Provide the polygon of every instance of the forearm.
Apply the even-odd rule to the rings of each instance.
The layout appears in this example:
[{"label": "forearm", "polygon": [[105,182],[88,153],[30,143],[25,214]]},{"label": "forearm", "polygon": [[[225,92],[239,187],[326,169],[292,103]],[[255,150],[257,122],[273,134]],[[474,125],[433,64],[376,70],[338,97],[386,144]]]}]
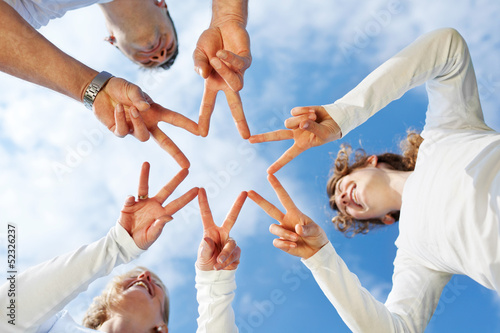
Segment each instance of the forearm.
[{"label": "forearm", "polygon": [[398,316],[392,313],[380,302],[375,299],[366,289],[362,287],[356,275],[352,274],[343,261],[336,253],[330,242],[312,257],[302,262],[311,270],[319,286],[335,308],[348,327],[354,332],[408,332],[403,320]]},{"label": "forearm", "polygon": [[228,21],[236,21],[246,27],[248,14],[248,0],[212,0],[212,17],[211,24],[212,26],[221,24]]},{"label": "forearm", "polygon": [[199,312],[197,333],[223,332],[227,333],[238,332],[235,322],[234,312],[230,304],[234,298],[234,291],[236,287],[235,278],[235,271],[229,271],[225,270],[217,271],[202,271],[196,268],[196,280],[197,298],[199,305],[198,310]]},{"label": "forearm", "polygon": [[83,93],[87,86],[98,73],[60,50],[27,23],[10,5],[0,0],[0,70],[14,76],[48,88],[68,96],[78,101],[82,101]]},{"label": "forearm", "polygon": [[[98,278],[109,274],[114,267],[120,264],[129,262],[143,252],[136,245],[125,229],[117,224],[105,237],[94,243],[81,247],[75,251],[55,258],[51,260],[28,269],[20,274],[17,279],[16,298],[17,309],[16,318],[16,328],[22,331],[32,331],[55,314],[80,293],[86,290],[89,284]],[[0,295],[6,295],[7,284],[0,286]],[[1,324],[7,323],[4,310],[0,316]]]},{"label": "forearm", "polygon": [[[449,105],[460,101],[459,90],[465,79],[470,80],[470,87],[474,86],[475,80],[472,68],[465,43],[459,34],[451,29],[441,29],[424,35],[370,73],[362,82],[342,98],[329,105],[324,105],[326,110],[342,129],[343,136],[361,124],[392,101],[398,99],[407,91],[428,81],[428,88],[430,104],[437,105],[440,110],[447,109],[457,109]],[[471,94],[475,93],[471,89]]]}]

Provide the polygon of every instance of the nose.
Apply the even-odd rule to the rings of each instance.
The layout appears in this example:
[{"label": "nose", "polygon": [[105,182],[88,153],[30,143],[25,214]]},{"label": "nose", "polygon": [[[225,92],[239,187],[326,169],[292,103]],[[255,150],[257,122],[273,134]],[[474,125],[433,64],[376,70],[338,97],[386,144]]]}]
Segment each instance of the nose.
[{"label": "nose", "polygon": [[166,47],[163,47],[154,54],[149,57],[150,61],[161,63],[165,62],[167,59],[167,51]]},{"label": "nose", "polygon": [[138,277],[138,279],[146,279],[147,281],[151,281],[151,274],[150,272],[146,270],[147,271],[143,271]]}]

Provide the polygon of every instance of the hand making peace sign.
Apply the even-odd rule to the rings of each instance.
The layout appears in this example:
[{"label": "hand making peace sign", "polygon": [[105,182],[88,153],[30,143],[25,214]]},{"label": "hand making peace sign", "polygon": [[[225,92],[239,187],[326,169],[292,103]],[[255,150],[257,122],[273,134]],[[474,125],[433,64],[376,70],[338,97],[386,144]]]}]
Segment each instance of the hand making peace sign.
[{"label": "hand making peace sign", "polygon": [[274,175],[269,175],[268,179],[285,209],[286,213],[284,214],[276,207],[254,191],[248,191],[248,197],[256,203],[271,217],[277,220],[280,224],[272,224],[269,231],[280,238],[273,240],[273,245],[279,249],[292,255],[307,259],[313,255],[329,242],[325,232],[312,220],[298,209],[286,191]]},{"label": "hand making peace sign", "polygon": [[198,198],[203,226],[203,239],[200,245],[196,265],[199,269],[205,271],[214,270],[233,270],[238,267],[241,251],[234,240],[229,236],[230,231],[234,225],[247,196],[247,192],[243,192],[238,196],[223,223],[220,227],[215,224],[213,218],[209,205],[205,189],[201,188],[198,193]]},{"label": "hand making peace sign", "polygon": [[119,222],[122,226],[131,236],[138,247],[144,250],[148,249],[156,240],[160,235],[165,224],[173,219],[172,215],[182,208],[197,196],[198,191],[197,187],[193,188],[178,198],[170,202],[166,206],[162,206],[165,201],[185,178],[188,174],[188,169],[183,169],[152,198],[148,198],[148,183],[150,166],[148,162],[143,162],[139,183],[138,196],[137,202],[133,196],[129,196],[126,200],[120,215]]}]

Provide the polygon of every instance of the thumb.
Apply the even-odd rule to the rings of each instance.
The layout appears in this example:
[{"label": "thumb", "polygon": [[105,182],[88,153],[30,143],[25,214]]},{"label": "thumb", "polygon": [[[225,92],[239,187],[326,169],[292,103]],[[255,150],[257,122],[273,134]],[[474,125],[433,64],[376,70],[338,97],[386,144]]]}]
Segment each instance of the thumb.
[{"label": "thumb", "polygon": [[295,226],[295,230],[298,235],[302,237],[314,237],[318,235],[318,226],[314,223],[308,223],[310,224],[302,225],[298,224]]},{"label": "thumb", "polygon": [[141,88],[135,85],[131,84],[130,83],[128,94],[129,99],[131,100],[133,105],[140,111],[146,111],[150,108],[150,104],[148,102],[146,97],[147,95],[143,92]]},{"label": "thumb", "polygon": [[200,247],[198,255],[198,260],[204,262],[209,261],[213,255],[215,247],[215,243],[214,242],[211,238],[207,237],[205,237],[202,241],[200,245]]}]

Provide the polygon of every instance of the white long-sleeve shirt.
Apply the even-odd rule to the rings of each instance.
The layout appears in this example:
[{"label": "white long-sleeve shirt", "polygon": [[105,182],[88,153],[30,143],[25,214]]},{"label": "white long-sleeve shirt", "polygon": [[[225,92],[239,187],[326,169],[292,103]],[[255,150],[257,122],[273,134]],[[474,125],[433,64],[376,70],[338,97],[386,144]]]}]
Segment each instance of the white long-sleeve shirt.
[{"label": "white long-sleeve shirt", "polygon": [[394,264],[393,287],[385,304],[378,302],[361,286],[356,276],[352,274],[330,244],[304,262],[311,270],[320,286],[348,326],[355,332],[423,332],[436,307],[443,289],[453,274],[464,274],[486,287],[500,292],[500,236],[499,231],[500,209],[500,135],[485,125],[478,95],[476,79],[467,46],[462,37],[454,29],[441,29],[423,36],[379,67],[343,98],[325,107],[345,135],[390,102],[400,97],[408,90],[425,82],[430,99],[423,134],[424,141],[420,147],[415,170],[408,179],[404,187],[399,225],[400,233],[396,243],[398,249]]},{"label": "white long-sleeve shirt", "polygon": [[231,303],[234,298],[234,290],[236,289],[235,276],[235,270],[207,271],[202,271],[196,268],[196,279],[197,298],[199,305],[198,312],[199,312],[197,333],[207,333],[211,332],[218,333],[237,333],[238,330],[235,324],[235,318]]},{"label": "white long-sleeve shirt", "polygon": [[[8,323],[7,311],[0,311],[0,332],[5,333],[29,332],[46,333],[84,333],[96,332],[95,330],[83,327],[75,322],[68,312],[62,309],[73,299],[88,288],[89,284],[98,278],[107,275],[118,265],[130,262],[144,252],[138,247],[125,229],[119,223],[108,232],[105,237],[89,245],[83,246],[73,252],[59,256],[51,260],[32,267],[17,276],[15,326]],[[207,272],[197,271],[196,279],[197,283],[199,306],[199,332],[238,332],[234,323],[234,314],[231,305],[236,285],[234,281],[235,271]],[[11,299],[2,297],[0,301],[0,307],[6,309]],[[9,282],[0,286],[0,295],[7,295]]]},{"label": "white long-sleeve shirt", "polygon": [[106,3],[114,0],[66,0],[62,1],[52,0],[2,0],[9,4],[32,26],[37,29],[48,24],[49,21],[53,19],[62,17],[67,11],[89,6],[98,3]]}]

